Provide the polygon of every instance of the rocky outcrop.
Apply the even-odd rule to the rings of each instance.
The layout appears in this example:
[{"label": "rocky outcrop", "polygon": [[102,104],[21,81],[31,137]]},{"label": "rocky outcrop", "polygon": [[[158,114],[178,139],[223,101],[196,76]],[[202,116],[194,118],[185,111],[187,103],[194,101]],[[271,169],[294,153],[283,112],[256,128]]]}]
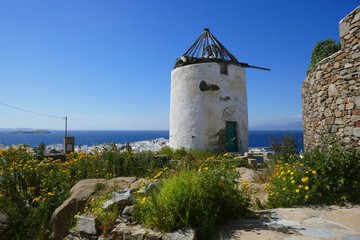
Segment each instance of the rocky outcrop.
[{"label": "rocky outcrop", "polygon": [[5,235],[8,229],[9,221],[9,220],[8,216],[4,213],[0,212],[0,240],[4,240],[6,239]]},{"label": "rocky outcrop", "polygon": [[360,35],[360,6],[347,15],[344,19],[340,21],[340,30],[341,50],[318,63],[311,71],[303,83],[302,90],[303,124],[304,130],[304,148],[308,150],[319,144],[321,139],[324,135],[333,134],[337,135],[346,144],[349,149],[360,149],[360,47],[359,43]]},{"label": "rocky outcrop", "polygon": [[150,183],[145,187],[141,184],[149,180],[140,179],[121,191],[116,191],[112,193],[112,198],[103,204],[102,208],[106,209],[112,205],[117,204],[119,211],[119,216],[115,221],[113,226],[110,226],[110,234],[101,235],[101,227],[93,215],[82,216],[78,216],[76,228],[70,230],[70,234],[65,237],[64,240],[76,240],[80,239],[85,240],[132,240],[136,239],[147,240],[195,240],[196,236],[195,231],[190,229],[177,231],[169,233],[162,233],[140,225],[131,219],[134,210],[133,203],[135,199],[133,194],[136,192],[145,192],[151,188],[155,187],[157,183]]},{"label": "rocky outcrop", "polygon": [[67,200],[56,209],[52,215],[49,225],[50,234],[49,239],[63,239],[67,232],[66,224],[75,216],[77,212],[83,211],[87,201],[88,201],[93,194],[100,190],[105,189],[124,190],[122,189],[128,188],[136,181],[136,177],[120,177],[113,179],[109,180],[103,179],[87,179],[79,181],[70,191],[71,195]]}]

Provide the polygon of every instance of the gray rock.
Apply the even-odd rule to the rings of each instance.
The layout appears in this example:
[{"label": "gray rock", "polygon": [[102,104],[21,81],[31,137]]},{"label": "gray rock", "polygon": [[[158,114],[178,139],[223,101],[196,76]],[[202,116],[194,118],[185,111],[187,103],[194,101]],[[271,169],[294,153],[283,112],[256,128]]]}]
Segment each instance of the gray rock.
[{"label": "gray rock", "polygon": [[354,136],[360,138],[360,128],[354,128],[353,133]]},{"label": "gray rock", "polygon": [[129,204],[135,200],[135,198],[130,192],[130,190],[127,191],[122,193],[114,192],[113,194],[113,198],[105,202],[103,206],[103,209],[107,209],[110,206],[116,203],[124,202]]},{"label": "gray rock", "polygon": [[328,90],[328,95],[331,96],[337,96],[338,94],[338,92],[335,84],[330,84]]},{"label": "gray rock", "polygon": [[179,230],[175,232],[171,233],[167,233],[163,236],[163,240],[195,240],[196,238],[195,231],[191,229],[187,229],[189,230]]},{"label": "gray rock", "polygon": [[354,127],[352,126],[348,126],[344,128],[344,134],[348,136],[349,136],[353,133]]},{"label": "gray rock", "polygon": [[357,109],[360,109],[360,96],[358,96],[354,98],[354,101]]},{"label": "gray rock", "polygon": [[134,206],[126,206],[123,211],[122,214],[123,215],[131,216],[133,214],[134,210]]},{"label": "gray rock", "polygon": [[151,239],[161,239],[162,235],[160,232],[156,232],[150,229],[142,227],[143,226],[137,225],[127,225],[124,223],[120,223],[113,229],[111,233],[112,239],[134,240]]},{"label": "gray rock", "polygon": [[100,184],[104,185],[106,189],[111,189],[115,187],[118,189],[122,189],[129,188],[131,184],[135,182],[137,178],[131,177],[120,177],[113,179],[109,180],[103,179],[88,179],[82,180],[75,184],[70,191],[72,195],[66,200],[54,211],[50,220],[49,225],[50,234],[48,239],[63,239],[67,232],[67,223],[74,217],[77,212],[82,212],[87,202],[96,191],[96,187]]},{"label": "gray rock", "polygon": [[5,239],[5,236],[4,236],[8,228],[9,220],[8,216],[4,213],[0,212],[0,239]]},{"label": "gray rock", "polygon": [[325,117],[329,117],[332,116],[332,112],[328,107],[326,110],[325,108],[324,115]]},{"label": "gray rock", "polygon": [[347,104],[346,104],[345,108],[346,110],[350,110],[354,108],[354,103],[349,103]]},{"label": "gray rock", "polygon": [[335,120],[335,124],[340,125],[344,124],[343,120],[340,118],[336,118]]},{"label": "gray rock", "polygon": [[98,233],[97,228],[98,230],[98,225],[95,218],[91,215],[87,216],[79,216],[77,220],[77,231],[91,235],[95,235]]}]

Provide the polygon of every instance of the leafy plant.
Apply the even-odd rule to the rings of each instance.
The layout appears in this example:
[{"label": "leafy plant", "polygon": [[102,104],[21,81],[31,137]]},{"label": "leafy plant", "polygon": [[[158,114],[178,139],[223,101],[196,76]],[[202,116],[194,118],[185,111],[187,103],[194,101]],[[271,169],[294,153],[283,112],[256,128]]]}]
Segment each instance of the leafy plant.
[{"label": "leafy plant", "polygon": [[285,161],[291,161],[291,156],[296,155],[297,153],[297,148],[298,148],[300,144],[296,142],[295,141],[295,136],[290,134],[288,134],[279,139],[274,138],[270,138],[270,148],[274,150],[274,154],[272,158],[276,161],[276,160]]},{"label": "leafy plant", "polygon": [[314,48],[311,56],[311,60],[307,73],[309,73],[316,64],[325,58],[337,52],[341,49],[341,47],[340,43],[336,43],[336,41],[331,39],[327,39],[322,41],[317,42]]},{"label": "leafy plant", "polygon": [[341,204],[347,202],[360,203],[360,154],[354,150],[346,150],[344,144],[335,137],[330,136],[324,139],[321,145],[312,151],[305,154],[304,159],[304,163],[316,169],[318,176],[315,180],[315,184],[317,185],[316,198],[318,203],[337,204]]},{"label": "leafy plant", "polygon": [[326,138],[320,146],[306,153],[302,157],[293,155],[291,161],[277,161],[274,167],[273,173],[267,185],[267,190],[269,195],[268,202],[271,207],[286,207],[308,203],[313,204],[343,204],[347,202],[355,203],[359,203],[360,187],[360,154],[354,150],[352,151],[347,150],[341,142],[335,138]]},{"label": "leafy plant", "polygon": [[[157,171],[162,168],[165,163],[157,160],[154,154],[147,152],[139,153],[135,153],[131,151],[120,151],[115,145],[111,145],[107,148],[99,149],[87,153],[81,152],[67,154],[65,162],[42,157],[29,147],[22,145],[10,147],[0,149],[0,209],[10,217],[10,227],[8,239],[44,239],[46,227],[52,213],[69,195],[69,190],[74,184],[80,180],[88,178],[112,178],[120,176],[130,176],[143,177],[150,176]],[[37,150],[42,151],[38,147]]]},{"label": "leafy plant", "polygon": [[[113,227],[115,223],[116,218],[119,216],[119,208],[118,204],[113,204],[109,206],[105,209],[103,207],[105,202],[111,199],[112,197],[111,193],[106,193],[108,194],[103,193],[96,196],[91,199],[87,204],[82,214],[87,215],[91,215],[96,218],[100,225],[100,229],[101,229],[103,234],[109,234]],[[79,215],[75,216],[77,218],[78,216]]]},{"label": "leafy plant", "polygon": [[31,148],[22,145],[15,147],[10,147],[0,150],[0,201],[2,206],[2,210],[9,216],[10,222],[9,239],[42,239],[45,232],[47,222],[55,208],[63,202],[68,195],[71,184],[70,178],[59,167],[61,162],[46,158],[39,161]]},{"label": "leafy plant", "polygon": [[183,228],[193,228],[197,230],[199,239],[208,239],[214,232],[214,225],[229,218],[238,216],[245,212],[250,203],[250,199],[246,191],[242,188],[239,190],[235,180],[239,177],[235,171],[218,168],[212,168],[204,165],[197,170],[184,170],[171,175],[170,177],[161,181],[156,188],[152,188],[145,196],[138,196],[138,200],[135,205],[135,218],[143,224],[156,228],[162,231],[171,231]]},{"label": "leafy plant", "polygon": [[280,207],[290,207],[296,205],[302,205],[312,200],[317,189],[317,185],[315,184],[315,180],[317,176],[317,171],[311,168],[300,161],[299,157],[296,162],[291,163],[278,161],[274,167],[274,171],[267,184],[266,189],[268,192],[268,205],[273,208]]}]

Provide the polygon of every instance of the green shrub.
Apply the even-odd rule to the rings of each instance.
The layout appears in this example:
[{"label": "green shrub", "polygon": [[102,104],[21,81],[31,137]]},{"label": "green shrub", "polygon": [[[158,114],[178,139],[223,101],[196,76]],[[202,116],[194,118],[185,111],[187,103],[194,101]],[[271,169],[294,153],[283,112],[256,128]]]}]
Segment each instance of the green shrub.
[{"label": "green shrub", "polygon": [[297,148],[298,148],[300,144],[296,142],[295,141],[295,136],[291,134],[288,134],[279,139],[274,138],[270,138],[270,148],[274,150],[274,154],[272,158],[276,161],[278,160],[283,161],[291,161],[290,155],[291,156],[297,154]]},{"label": "green shrub", "polygon": [[219,152],[213,151],[197,150],[193,150],[195,149],[188,150],[183,147],[174,150],[168,146],[161,148],[156,154],[167,155],[170,159],[175,160],[204,160],[210,158],[214,159],[218,159],[218,160],[223,158],[221,154],[219,156]]},{"label": "green shrub", "polygon": [[246,211],[246,209],[249,205],[250,199],[247,193],[243,188],[239,190],[235,180],[239,177],[235,171],[218,168],[203,167],[198,170],[184,170],[171,175],[170,177],[161,181],[156,188],[149,190],[146,196],[138,196],[135,205],[135,218],[145,225],[156,228],[162,231],[171,231],[184,228],[196,228],[199,239],[206,239],[214,233],[214,225],[229,218],[238,216]]},{"label": "green shrub", "polygon": [[327,57],[337,52],[341,49],[341,47],[340,43],[336,43],[336,40],[330,39],[325,39],[327,40],[318,41],[314,47],[311,57],[311,61],[309,67],[307,71],[307,74],[311,71],[316,64]]},{"label": "green shrub", "polygon": [[153,154],[148,152],[136,153],[129,151],[121,151],[117,149],[116,145],[111,144],[109,148],[99,149],[89,153],[79,152],[66,155],[66,161],[54,160],[50,158],[42,158],[38,153],[42,151],[39,147],[35,151],[28,147],[22,145],[0,149],[0,209],[10,217],[10,227],[8,239],[44,239],[46,227],[52,213],[69,195],[69,190],[74,184],[80,180],[88,178],[112,178],[122,176],[132,176],[141,177],[152,176],[152,174],[162,168],[165,163],[158,160]]},{"label": "green shrub", "polygon": [[[105,203],[109,200],[113,198],[112,194],[110,193],[105,193],[103,192],[98,195],[93,197],[92,198],[87,204],[82,214],[83,215],[91,215],[96,218],[97,221],[99,222],[102,233],[106,235],[110,233],[113,228],[114,227],[116,218],[118,218],[120,209],[118,204],[113,204],[109,206],[105,209],[103,207]],[[74,220],[76,221],[79,215],[76,215]]]},{"label": "green shrub", "polygon": [[360,203],[360,154],[354,150],[346,150],[344,145],[335,138],[329,138],[324,140],[322,145],[304,155],[304,163],[310,166],[317,171],[317,178],[314,180],[317,187],[315,198],[318,203],[335,204],[342,204],[346,202]]},{"label": "green shrub", "polygon": [[268,192],[268,203],[269,207],[273,208],[282,207],[290,207],[296,205],[302,205],[309,202],[315,198],[314,194],[317,190],[317,186],[314,182],[317,177],[317,172],[313,169],[303,163],[300,158],[295,158],[298,160],[290,163],[278,161],[274,166],[272,175],[269,179],[266,188]]},{"label": "green shrub", "polygon": [[0,150],[0,200],[1,210],[9,216],[10,222],[8,235],[8,239],[44,239],[44,235],[47,224],[50,217],[55,208],[61,204],[68,196],[69,190],[72,185],[70,178],[59,166],[61,165],[60,161],[56,161],[46,158],[40,161],[33,150],[20,144],[19,146]]},{"label": "green shrub", "polygon": [[269,196],[268,201],[269,207],[287,207],[296,205],[311,204],[335,204],[340,205],[347,202],[354,203],[360,203],[360,154],[354,150],[352,151],[346,150],[344,146],[336,139],[330,138],[324,140],[322,144],[313,150],[306,152],[302,158],[296,155],[290,156],[288,160],[284,161],[278,161],[274,166],[273,172],[267,186]]}]

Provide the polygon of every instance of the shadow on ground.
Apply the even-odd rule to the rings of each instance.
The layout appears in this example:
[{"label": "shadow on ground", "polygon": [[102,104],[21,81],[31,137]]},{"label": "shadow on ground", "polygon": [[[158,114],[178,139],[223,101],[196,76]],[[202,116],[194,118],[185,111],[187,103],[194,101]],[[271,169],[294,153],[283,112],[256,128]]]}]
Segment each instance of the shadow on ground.
[{"label": "shadow on ground", "polygon": [[253,232],[254,236],[259,235],[263,232],[269,232],[282,234],[289,235],[303,235],[299,231],[300,229],[289,226],[276,224],[276,221],[280,219],[272,212],[264,210],[264,211],[253,212],[248,214],[242,218],[235,220],[230,220],[218,228],[218,239],[237,239],[242,236],[241,232],[247,233],[248,232]]}]

